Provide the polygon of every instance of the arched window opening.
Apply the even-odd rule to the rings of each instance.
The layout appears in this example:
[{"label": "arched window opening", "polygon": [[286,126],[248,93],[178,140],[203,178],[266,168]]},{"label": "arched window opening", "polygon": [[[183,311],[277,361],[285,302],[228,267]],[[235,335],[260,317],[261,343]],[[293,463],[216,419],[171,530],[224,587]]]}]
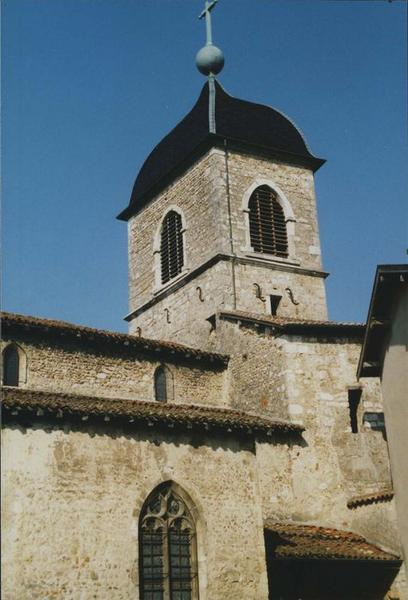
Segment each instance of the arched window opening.
[{"label": "arched window opening", "polygon": [[14,345],[10,345],[6,347],[3,353],[3,385],[10,386],[18,386],[19,382],[20,362],[18,350]]},{"label": "arched window opening", "polygon": [[160,250],[161,260],[161,276],[162,284],[166,283],[181,272],[184,264],[183,247],[182,219],[180,214],[175,211],[170,211],[165,217],[162,225]]},{"label": "arched window opening", "polygon": [[159,366],[156,370],[154,376],[155,400],[161,402],[167,402],[168,398],[168,389],[167,375],[165,367]]},{"label": "arched window opening", "polygon": [[249,221],[251,246],[255,252],[269,254],[284,257],[288,257],[288,245],[287,232],[284,212],[277,198],[277,194],[267,186],[264,185],[257,188],[252,194],[249,201]]},{"label": "arched window opening", "polygon": [[140,515],[139,528],[139,559],[140,581],[140,600],[198,600],[198,581],[196,553],[196,535],[194,521],[185,502],[173,488],[171,482],[159,487],[156,492],[152,493],[146,503]]}]

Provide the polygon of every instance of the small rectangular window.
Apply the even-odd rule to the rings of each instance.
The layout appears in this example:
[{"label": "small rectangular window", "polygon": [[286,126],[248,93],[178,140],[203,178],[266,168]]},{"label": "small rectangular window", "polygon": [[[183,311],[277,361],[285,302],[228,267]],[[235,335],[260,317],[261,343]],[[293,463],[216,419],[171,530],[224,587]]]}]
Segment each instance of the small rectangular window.
[{"label": "small rectangular window", "polygon": [[384,412],[365,412],[363,416],[363,424],[367,427],[375,431],[385,431],[385,427]]},{"label": "small rectangular window", "polygon": [[350,424],[352,433],[358,433],[358,409],[361,397],[362,390],[359,388],[352,388],[348,390],[348,400],[349,406]]},{"label": "small rectangular window", "polygon": [[277,313],[278,307],[280,303],[282,297],[278,295],[270,295],[270,303],[271,315],[275,316]]}]

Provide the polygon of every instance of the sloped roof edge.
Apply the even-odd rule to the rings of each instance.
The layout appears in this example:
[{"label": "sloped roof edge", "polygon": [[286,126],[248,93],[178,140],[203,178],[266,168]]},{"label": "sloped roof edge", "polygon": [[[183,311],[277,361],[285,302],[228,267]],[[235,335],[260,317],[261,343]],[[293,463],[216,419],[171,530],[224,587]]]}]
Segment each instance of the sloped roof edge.
[{"label": "sloped roof edge", "polygon": [[226,367],[229,356],[204,351],[172,342],[139,337],[132,335],[78,325],[63,321],[39,318],[15,313],[0,312],[3,335],[22,332],[43,336],[50,334],[65,336],[70,336],[78,341],[99,342],[136,349],[145,354],[154,353],[154,356],[168,355],[193,360],[201,360],[222,368]]},{"label": "sloped roof edge", "polygon": [[231,319],[237,321],[246,321],[256,324],[269,326],[285,333],[308,334],[314,333],[319,334],[332,333],[339,337],[350,337],[350,336],[362,338],[364,334],[364,324],[306,319],[293,318],[283,316],[261,315],[256,313],[234,310],[236,311],[221,311],[218,313],[221,318]]},{"label": "sloped roof edge", "polygon": [[283,560],[340,560],[373,561],[393,563],[401,563],[399,556],[389,553],[370,543],[362,536],[353,532],[317,526],[291,523],[277,523],[272,520],[267,520],[264,525],[266,531],[274,536],[275,558]]},{"label": "sloped roof edge", "polygon": [[382,490],[378,490],[374,492],[369,493],[352,497],[347,502],[347,507],[351,509],[359,507],[359,506],[368,505],[381,502],[387,502],[392,500],[394,496],[394,492],[391,488],[387,488]]},{"label": "sloped roof edge", "polygon": [[33,416],[40,416],[46,414],[62,419],[74,416],[87,418],[91,416],[103,418],[106,422],[117,419],[126,419],[127,423],[142,422],[148,425],[162,423],[171,426],[177,425],[188,427],[194,425],[205,429],[216,428],[228,431],[235,431],[247,434],[256,433],[269,434],[273,432],[299,434],[303,431],[303,427],[289,422],[267,418],[233,409],[191,404],[157,403],[159,402],[94,396],[94,397],[75,394],[47,392],[13,387],[3,387],[3,408],[17,418],[31,412]]},{"label": "sloped roof edge", "polygon": [[357,369],[357,378],[364,377],[379,377],[382,373],[382,363],[385,349],[385,345],[391,324],[391,319],[394,308],[393,303],[391,300],[397,289],[402,285],[406,285],[408,281],[408,264],[389,264],[387,265],[378,265],[376,270],[366,324],[364,340]]}]

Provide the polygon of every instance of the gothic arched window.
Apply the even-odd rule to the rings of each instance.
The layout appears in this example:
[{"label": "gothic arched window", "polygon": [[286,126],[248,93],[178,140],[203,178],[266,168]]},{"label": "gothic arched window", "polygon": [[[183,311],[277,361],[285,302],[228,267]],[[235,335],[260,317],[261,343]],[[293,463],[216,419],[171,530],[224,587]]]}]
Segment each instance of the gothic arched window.
[{"label": "gothic arched window", "polygon": [[139,554],[140,600],[198,600],[198,581],[196,551],[196,540],[195,523],[185,501],[180,494],[176,492],[172,483],[166,483],[158,487],[148,498],[141,512],[139,523]]},{"label": "gothic arched window", "polygon": [[171,372],[168,368],[161,364],[155,371],[154,376],[154,390],[155,400],[162,402],[173,401],[173,376]]},{"label": "gothic arched window", "polygon": [[181,272],[184,264],[183,245],[182,219],[180,214],[173,210],[165,216],[162,224],[160,248],[161,264],[161,279],[163,285]]},{"label": "gothic arched window", "polygon": [[284,212],[275,192],[266,185],[262,185],[253,192],[250,198],[248,206],[249,210],[249,222],[251,246],[255,252],[275,255],[281,257],[288,257],[288,245],[287,232]]},{"label": "gothic arched window", "polygon": [[10,345],[5,348],[3,355],[3,385],[10,386],[18,386],[19,382],[20,362],[18,350],[15,345]]}]

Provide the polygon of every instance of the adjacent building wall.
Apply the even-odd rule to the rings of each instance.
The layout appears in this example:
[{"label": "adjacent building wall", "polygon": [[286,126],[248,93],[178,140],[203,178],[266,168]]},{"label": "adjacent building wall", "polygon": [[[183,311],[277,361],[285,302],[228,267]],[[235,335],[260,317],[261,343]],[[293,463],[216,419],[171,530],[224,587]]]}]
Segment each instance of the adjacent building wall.
[{"label": "adjacent building wall", "polygon": [[373,506],[369,519],[364,511],[347,509],[347,502],[352,497],[392,487],[387,444],[384,432],[371,429],[363,419],[366,412],[382,414],[383,409],[379,379],[361,379],[361,397],[358,413],[358,433],[352,433],[349,406],[349,389],[356,387],[355,370],[361,346],[360,340],[345,337],[275,334],[269,329],[264,334],[254,326],[221,319],[217,325],[214,349],[221,347],[230,354],[229,369],[229,403],[238,409],[300,423],[306,428],[301,442],[279,445],[257,443],[258,474],[262,499],[264,518],[305,523],[318,523],[323,526],[354,530],[399,554],[399,538],[394,515],[389,524],[380,514],[389,515],[390,511],[379,506],[379,524],[377,533],[372,524],[377,510]]},{"label": "adjacent building wall", "polygon": [[388,434],[391,465],[395,490],[400,532],[404,552],[405,566],[408,562],[408,445],[407,427],[408,421],[408,294],[405,283],[399,290],[394,299],[395,309],[391,331],[384,358],[382,378],[382,387],[384,402],[385,419]]}]

